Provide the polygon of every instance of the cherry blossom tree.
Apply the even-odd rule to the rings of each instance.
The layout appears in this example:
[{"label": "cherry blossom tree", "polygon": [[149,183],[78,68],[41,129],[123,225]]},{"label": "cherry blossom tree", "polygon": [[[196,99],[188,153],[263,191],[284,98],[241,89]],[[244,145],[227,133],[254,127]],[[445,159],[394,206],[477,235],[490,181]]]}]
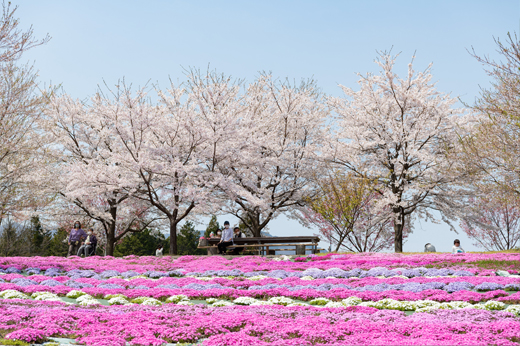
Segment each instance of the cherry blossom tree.
[{"label": "cherry blossom tree", "polygon": [[221,186],[231,202],[226,204],[225,211],[235,215],[257,237],[261,236],[261,231],[275,218],[282,213],[290,217],[299,218],[298,208],[304,205],[307,198],[316,192],[312,184],[314,174],[319,174],[323,164],[319,159],[320,149],[327,137],[326,120],[328,113],[322,101],[321,96],[314,82],[309,81],[296,85],[275,80],[270,75],[262,75],[259,79],[247,87],[244,102],[244,111],[238,127],[240,131],[231,148],[233,152],[226,159],[219,161],[219,170],[226,180],[227,185]]},{"label": "cherry blossom tree", "polygon": [[57,194],[59,199],[46,210],[56,219],[62,219],[65,215],[86,218],[92,222],[99,221],[105,234],[107,255],[113,255],[115,244],[130,232],[140,232],[157,219],[150,214],[150,207],[139,199],[133,198],[130,192],[138,188],[119,168],[114,154],[120,144],[112,137],[115,124],[110,110],[105,106],[103,94],[98,93],[88,102],[81,102],[66,95],[51,97],[43,123],[53,144],[52,149],[53,163],[48,165],[46,174],[40,174],[42,178],[41,184],[48,192]]},{"label": "cherry blossom tree", "polygon": [[129,87],[122,86],[117,89],[112,100],[105,98],[105,105],[112,109],[111,115],[115,122],[113,136],[121,145],[116,155],[119,168],[138,187],[129,191],[136,197],[150,204],[154,209],[168,220],[170,239],[170,254],[177,254],[177,227],[180,222],[195,213],[200,214],[213,212],[215,199],[212,193],[212,177],[204,165],[206,152],[203,148],[206,137],[196,113],[194,99],[186,90],[173,86],[165,93],[160,93],[162,105],[153,105],[142,89],[134,96]]},{"label": "cherry blossom tree", "polygon": [[2,1],[2,15],[0,21],[0,63],[9,63],[20,59],[25,52],[35,47],[45,44],[50,40],[50,36],[46,35],[44,38],[39,40],[34,37],[34,32],[32,26],[23,32],[19,26],[20,23],[18,18],[16,18],[16,13],[18,6],[11,7],[11,2]]},{"label": "cherry blossom tree", "polygon": [[34,95],[37,91],[36,76],[32,69],[18,68],[13,65],[6,68],[0,67],[0,190],[0,223],[6,215],[17,215],[27,209],[33,209],[39,205],[39,201],[35,193],[35,189],[31,188],[31,176],[41,162],[41,158],[44,154],[44,147],[45,139],[38,130],[37,122],[45,102],[43,97]]},{"label": "cherry blossom tree", "polygon": [[[221,206],[221,213],[230,213],[238,217],[247,228],[251,229],[254,236],[259,236],[268,223],[281,213],[298,216],[296,209],[305,203],[305,198],[314,192],[311,187],[311,179],[320,165],[317,152],[326,134],[324,123],[327,113],[314,83],[310,82],[297,86],[273,80],[270,75],[263,75],[248,85],[216,72],[208,72],[203,75],[198,71],[191,71],[186,82],[187,99],[195,113],[193,123],[200,138],[197,150],[200,165],[198,175],[205,178],[204,186],[211,192],[205,196],[219,199],[208,204]],[[173,92],[162,96],[163,103],[172,111],[182,103]]]},{"label": "cherry blossom tree", "polygon": [[10,2],[2,2],[3,9],[0,20],[0,189],[0,224],[7,215],[13,215],[17,218],[20,212],[38,207],[40,202],[44,198],[38,198],[33,187],[31,176],[42,162],[43,151],[45,138],[38,129],[37,121],[46,102],[45,98],[38,88],[37,73],[30,64],[19,64],[19,60],[26,51],[50,41],[48,36],[40,40],[35,39],[32,27],[25,31],[21,30],[16,15],[17,6],[12,7]]},{"label": "cherry blossom tree", "polygon": [[382,196],[377,203],[381,209],[389,208],[393,216],[395,252],[403,252],[403,231],[407,219],[416,215],[434,220],[431,210],[440,211],[443,219],[453,218],[454,203],[461,193],[455,183],[461,182],[452,169],[453,161],[446,159],[446,151],[458,143],[459,135],[464,132],[469,122],[462,109],[453,108],[456,100],[447,95],[439,93],[432,82],[431,65],[423,72],[415,73],[412,62],[408,66],[408,72],[406,78],[400,78],[393,70],[396,58],[387,53],[381,53],[376,63],[381,69],[380,74],[361,76],[359,81],[360,91],[341,86],[347,98],[330,98],[330,106],[337,112],[338,123],[337,140],[332,147],[332,160],[352,172],[357,176],[377,182],[378,187],[376,191]]},{"label": "cherry blossom tree", "polygon": [[463,219],[461,223],[461,229],[472,239],[476,241],[475,245],[485,248],[488,251],[501,251],[516,248],[520,245],[520,208],[517,197],[512,197],[505,194],[496,195],[490,194],[485,194],[487,195],[469,199],[470,205],[467,214]]},{"label": "cherry blossom tree", "polygon": [[[336,170],[318,179],[319,193],[316,197],[310,200],[307,207],[302,208],[302,212],[308,221],[318,227],[322,236],[331,243],[336,245],[333,251],[337,252],[341,249],[354,252],[377,252],[392,246],[394,237],[391,216],[388,210],[378,210],[375,204],[381,196],[375,192],[376,185],[367,179],[357,177],[352,173],[342,174]],[[403,237],[406,238],[409,226],[404,229]]]}]

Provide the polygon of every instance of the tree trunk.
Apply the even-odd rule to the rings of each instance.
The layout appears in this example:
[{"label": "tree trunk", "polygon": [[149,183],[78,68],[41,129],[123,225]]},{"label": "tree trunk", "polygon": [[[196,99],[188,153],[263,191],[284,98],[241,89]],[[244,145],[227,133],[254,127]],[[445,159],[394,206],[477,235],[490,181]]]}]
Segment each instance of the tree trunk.
[{"label": "tree trunk", "polygon": [[117,205],[115,200],[109,199],[108,202],[110,206],[109,212],[110,212],[113,221],[109,221],[107,226],[108,226],[106,253],[107,256],[114,256],[115,245],[116,239],[116,231],[117,209]]},{"label": "tree trunk", "polygon": [[177,222],[170,220],[170,243],[169,254],[172,255],[177,255],[178,251],[177,250]]},{"label": "tree trunk", "polygon": [[404,210],[401,208],[398,209],[398,214],[396,218],[398,220],[394,220],[394,226],[395,236],[394,240],[395,250],[396,253],[402,253],[403,251],[403,230],[405,225],[404,223],[405,219]]},{"label": "tree trunk", "polygon": [[394,240],[395,250],[396,253],[402,253],[403,251],[403,237],[402,239],[403,231],[403,225],[401,224],[396,224],[398,223],[394,224],[395,238]]},{"label": "tree trunk", "polygon": [[251,227],[251,232],[252,230],[253,237],[261,237],[261,229],[257,228],[259,227]]},{"label": "tree trunk", "polygon": [[114,255],[115,245],[116,240],[115,237],[115,230],[116,226],[115,223],[110,223],[108,226],[107,242],[106,247],[106,255],[108,256],[112,256]]},{"label": "tree trunk", "polygon": [[254,214],[248,213],[248,218],[250,222],[250,228],[253,235],[253,237],[261,237],[261,231],[263,228],[260,224],[260,215],[258,214]]}]

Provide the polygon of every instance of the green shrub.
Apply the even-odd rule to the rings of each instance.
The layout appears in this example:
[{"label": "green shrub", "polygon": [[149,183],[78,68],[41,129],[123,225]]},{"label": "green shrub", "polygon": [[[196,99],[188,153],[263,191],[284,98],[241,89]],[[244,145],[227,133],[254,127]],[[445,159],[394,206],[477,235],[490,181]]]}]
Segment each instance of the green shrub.
[{"label": "green shrub", "polygon": [[26,342],[18,340],[6,339],[0,338],[0,345],[10,345],[25,346],[29,346],[30,344]]}]

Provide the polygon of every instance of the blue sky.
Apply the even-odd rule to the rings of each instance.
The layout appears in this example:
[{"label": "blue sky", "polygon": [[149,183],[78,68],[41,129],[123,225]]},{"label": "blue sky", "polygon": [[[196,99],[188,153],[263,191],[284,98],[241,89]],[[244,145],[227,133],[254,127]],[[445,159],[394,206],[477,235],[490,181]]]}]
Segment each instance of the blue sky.
[{"label": "blue sky", "polygon": [[[404,72],[411,56],[416,52],[415,68],[420,71],[433,61],[433,73],[439,90],[460,98],[470,104],[478,94],[479,86],[486,87],[489,81],[481,65],[466,52],[473,47],[480,54],[496,55],[493,37],[505,38],[508,32],[520,32],[520,2],[507,0],[487,1],[472,0],[404,1],[285,1],[281,0],[243,1],[106,1],[68,1],[14,0],[23,27],[33,24],[36,36],[43,37],[47,32],[53,37],[48,44],[30,51],[24,58],[34,62],[42,82],[62,85],[66,92],[83,99],[95,92],[98,84],[114,85],[121,78],[137,86],[150,82],[166,87],[170,78],[175,81],[184,81],[183,68],[211,68],[238,78],[253,79],[261,71],[271,71],[275,76],[293,79],[314,77],[325,93],[337,96],[342,95],[337,83],[356,88],[357,72],[377,71],[374,61],[376,50],[390,50],[401,55],[397,62],[399,71]],[[404,246],[405,251],[422,251],[424,243],[431,242],[441,251],[450,251],[454,237],[459,237],[467,250],[477,250],[464,235],[450,232],[448,226],[416,223],[416,230]],[[296,222],[281,217],[270,225],[270,232],[275,235],[313,234],[316,230],[305,230]],[[222,216],[219,221],[227,219],[233,223],[233,218]]]}]

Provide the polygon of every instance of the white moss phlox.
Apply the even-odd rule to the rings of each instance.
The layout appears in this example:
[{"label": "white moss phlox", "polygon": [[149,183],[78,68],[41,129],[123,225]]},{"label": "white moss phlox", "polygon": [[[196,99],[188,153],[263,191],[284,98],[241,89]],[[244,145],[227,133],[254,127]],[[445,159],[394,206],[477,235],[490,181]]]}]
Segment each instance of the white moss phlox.
[{"label": "white moss phlox", "polygon": [[352,306],[357,305],[361,303],[362,303],[362,299],[354,296],[347,298],[342,300],[342,303],[346,306]]},{"label": "white moss phlox", "polygon": [[233,300],[234,305],[235,304],[240,305],[250,305],[258,301],[257,299],[250,297],[240,297]]},{"label": "white moss phlox", "polygon": [[163,304],[160,301],[154,298],[147,298],[142,301],[141,305],[154,306],[160,306]]},{"label": "white moss phlox", "polygon": [[81,296],[86,294],[87,293],[77,290],[72,290],[66,294],[66,297],[69,298],[75,299]]},{"label": "white moss phlox", "polygon": [[290,298],[282,296],[278,297],[273,297],[268,300],[270,302],[277,305],[281,305],[286,306],[289,304],[293,303],[293,300]]},{"label": "white moss phlox", "polygon": [[210,305],[214,307],[233,306],[234,305],[233,303],[228,301],[223,300],[219,300]]},{"label": "white moss phlox", "polygon": [[189,301],[189,298],[185,295],[173,295],[166,299],[165,303],[172,303],[177,304],[183,301]]},{"label": "white moss phlox", "polygon": [[109,305],[127,305],[131,304],[129,301],[124,298],[120,297],[115,297],[108,300]]},{"label": "white moss phlox", "polygon": [[53,293],[47,292],[43,293],[45,294],[41,294],[36,297],[35,296],[35,300],[44,301],[60,301],[60,299],[58,295]]},{"label": "white moss phlox", "polygon": [[5,290],[1,292],[0,293],[0,297],[4,299],[29,299],[31,298],[27,295],[21,292],[14,290]]}]

